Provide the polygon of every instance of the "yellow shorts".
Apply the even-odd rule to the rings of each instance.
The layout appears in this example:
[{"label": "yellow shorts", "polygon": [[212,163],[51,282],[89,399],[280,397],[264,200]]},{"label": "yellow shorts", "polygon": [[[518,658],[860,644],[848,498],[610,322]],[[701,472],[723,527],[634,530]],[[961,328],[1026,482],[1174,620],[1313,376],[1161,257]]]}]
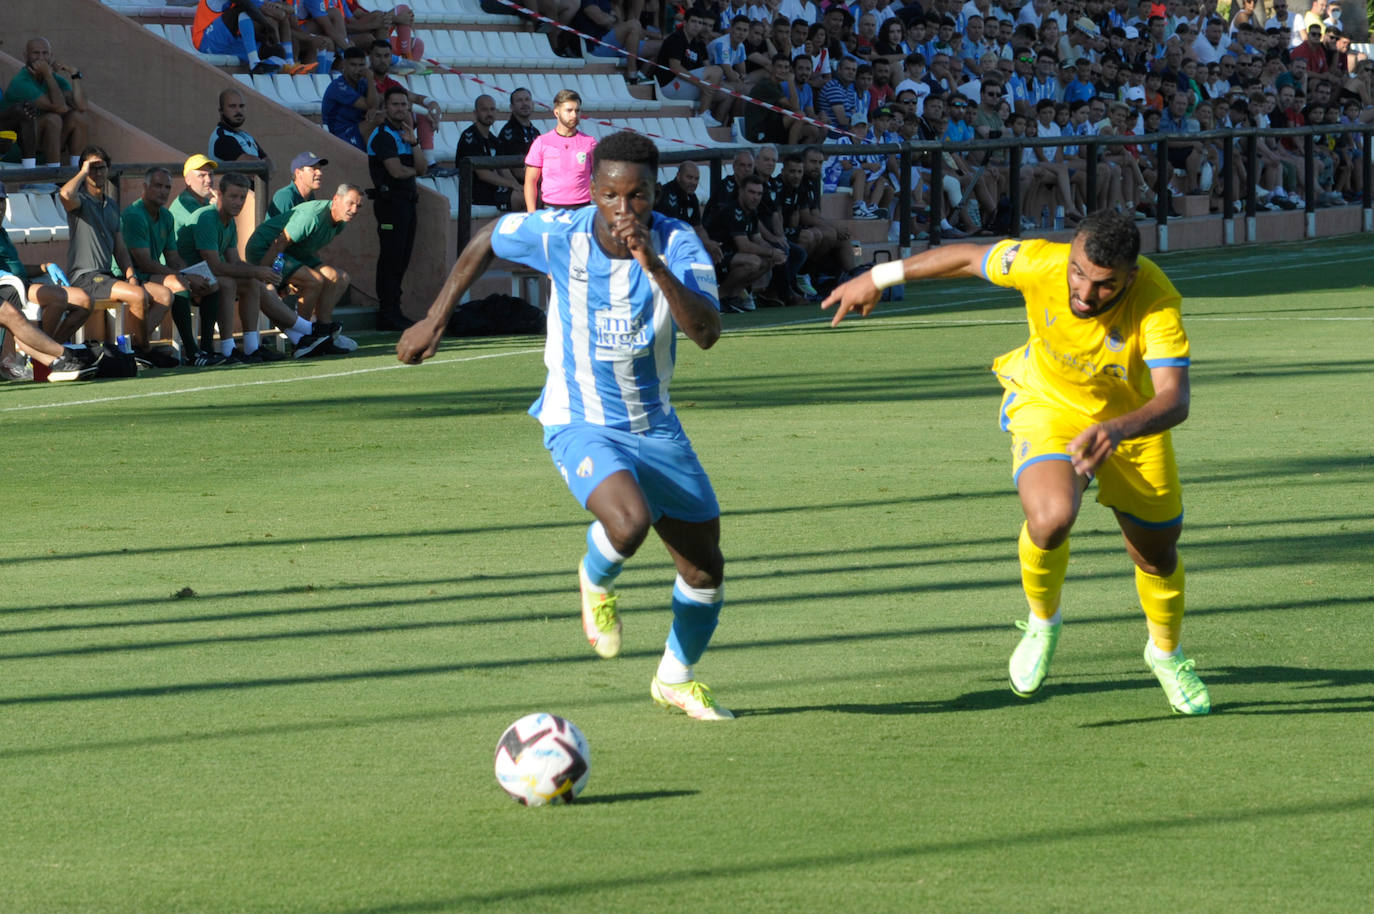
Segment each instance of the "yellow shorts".
[{"label": "yellow shorts", "polygon": [[[1118,511],[1144,527],[1165,528],[1182,524],[1183,516],[1180,479],[1168,431],[1155,435],[1122,441],[1096,472],[1098,503]],[[1070,460],[1067,448],[1070,441],[1093,423],[1093,419],[1016,391],[1007,391],[1003,397],[1000,415],[1000,427],[1012,435],[1013,481],[1025,467],[1044,460]]]}]

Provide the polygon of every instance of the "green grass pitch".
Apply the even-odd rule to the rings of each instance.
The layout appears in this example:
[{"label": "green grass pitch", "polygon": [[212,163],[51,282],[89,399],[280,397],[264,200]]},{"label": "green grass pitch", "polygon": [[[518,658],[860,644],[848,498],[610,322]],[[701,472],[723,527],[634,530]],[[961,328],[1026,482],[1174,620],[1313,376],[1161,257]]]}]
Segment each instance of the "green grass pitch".
[{"label": "green grass pitch", "polygon": [[[1006,686],[1006,661],[1025,613],[1014,552],[1020,519],[989,361],[1026,338],[1019,298],[977,282],[916,286],[872,317],[831,331],[813,310],[728,317],[728,332],[710,353],[682,341],[673,399],[721,497],[727,609],[699,673],[739,720],[705,725],[657,709],[647,691],[667,630],[671,564],[653,536],[622,576],[625,655],[600,662],[580,636],[574,571],[587,519],[564,489],[525,410],[543,380],[537,343],[522,338],[448,344],[423,368],[399,367],[379,334],[354,357],[81,385],[8,385],[0,395],[5,524],[0,565],[0,912],[95,912],[786,911],[1368,911],[1374,849],[1374,675],[1370,659],[1374,540],[1370,256],[1367,238],[1160,257],[1182,291],[1194,355],[1192,417],[1175,435],[1185,486],[1189,614],[1183,641],[1214,697],[1211,718],[1175,719],[1140,656],[1146,633],[1110,513],[1088,501],[1075,531],[1060,650],[1041,698],[1021,702]],[[493,745],[511,720],[539,709],[575,720],[592,744],[592,778],[578,806],[529,810],[510,802],[492,778]]]}]

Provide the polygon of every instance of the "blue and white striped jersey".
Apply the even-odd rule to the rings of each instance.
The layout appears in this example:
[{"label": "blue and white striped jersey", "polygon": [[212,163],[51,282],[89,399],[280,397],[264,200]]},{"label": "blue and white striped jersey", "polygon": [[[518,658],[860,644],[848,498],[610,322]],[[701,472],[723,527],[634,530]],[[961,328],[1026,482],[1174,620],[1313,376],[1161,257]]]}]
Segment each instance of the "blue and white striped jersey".
[{"label": "blue and white striped jersey", "polygon": [[[500,218],[491,243],[496,255],[548,274],[551,280],[545,360],[548,373],[544,391],[528,411],[546,427],[583,422],[631,432],[644,432],[676,420],[667,393],[675,361],[676,328],[666,297],[633,258],[612,259],[594,237],[595,206],[572,210],[541,210],[531,214],[510,214]],[[650,225],[654,246],[675,276],[689,289],[703,294],[718,308],[717,285],[712,261],[691,226],[655,211]]]}]

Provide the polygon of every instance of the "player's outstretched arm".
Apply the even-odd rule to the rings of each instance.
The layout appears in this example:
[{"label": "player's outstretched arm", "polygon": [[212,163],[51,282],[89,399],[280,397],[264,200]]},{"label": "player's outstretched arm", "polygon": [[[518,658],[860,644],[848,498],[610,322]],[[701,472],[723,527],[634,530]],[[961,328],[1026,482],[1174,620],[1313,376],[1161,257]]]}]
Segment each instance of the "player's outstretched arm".
[{"label": "player's outstretched arm", "polygon": [[1190,385],[1187,366],[1162,366],[1151,369],[1151,379],[1155,392],[1151,399],[1134,411],[1089,427],[1070,441],[1067,447],[1074,470],[1081,476],[1090,476],[1111,455],[1121,441],[1160,433],[1182,423],[1187,418],[1190,407]]},{"label": "player's outstretched arm", "polygon": [[419,364],[436,353],[451,314],[459,300],[477,278],[483,274],[495,257],[490,240],[497,222],[493,221],[472,238],[459,257],[425,317],[406,330],[397,342],[397,359],[407,364]]},{"label": "player's outstretched arm", "polygon": [[863,317],[872,312],[885,288],[919,280],[964,277],[983,277],[982,264],[992,245],[952,244],[934,247],[904,260],[884,263],[836,287],[822,302],[821,307],[825,309],[837,304],[831,327],[836,326],[852,311]]}]

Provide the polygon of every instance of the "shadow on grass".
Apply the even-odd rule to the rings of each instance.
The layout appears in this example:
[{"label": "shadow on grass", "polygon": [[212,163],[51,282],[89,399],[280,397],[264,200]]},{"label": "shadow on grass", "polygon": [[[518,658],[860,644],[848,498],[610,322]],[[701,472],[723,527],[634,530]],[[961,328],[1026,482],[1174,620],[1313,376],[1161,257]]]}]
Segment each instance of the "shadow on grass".
[{"label": "shadow on grass", "polygon": [[616,794],[598,794],[578,797],[574,805],[578,806],[593,805],[605,805],[628,802],[636,802],[677,798],[698,795],[700,791],[693,789],[679,789],[675,790],[641,791],[637,792],[624,792]]},{"label": "shadow on grass", "polygon": [[886,862],[915,860],[946,855],[1004,849],[1009,852],[1050,845],[1105,842],[1151,834],[1167,842],[1170,835],[1241,824],[1285,819],[1359,815],[1374,808],[1374,795],[1362,794],[1322,803],[1277,804],[1251,809],[1216,809],[1203,816],[1191,813],[1167,816],[1148,816],[1084,825],[1010,829],[1005,833],[958,839],[917,841],[885,847],[871,846],[848,851],[835,848],[822,852],[767,859],[743,859],[713,858],[705,863],[649,872],[577,878],[566,874],[557,881],[435,898],[417,899],[361,908],[337,909],[335,914],[397,914],[468,910],[483,905],[507,904],[538,899],[569,899],[640,886],[682,886],[721,885],[723,880],[752,877],[762,874],[821,873],[853,866],[881,866]]}]

